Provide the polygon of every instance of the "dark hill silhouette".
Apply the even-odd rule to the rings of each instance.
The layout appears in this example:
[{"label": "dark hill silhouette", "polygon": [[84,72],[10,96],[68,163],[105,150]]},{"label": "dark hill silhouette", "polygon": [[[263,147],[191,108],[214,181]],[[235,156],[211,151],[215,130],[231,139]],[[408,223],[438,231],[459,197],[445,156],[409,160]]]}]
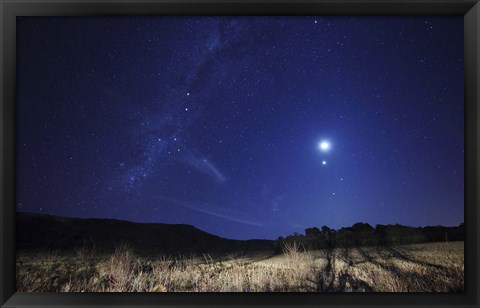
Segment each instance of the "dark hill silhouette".
[{"label": "dark hill silhouette", "polygon": [[273,240],[246,240],[248,241],[226,239],[213,235],[198,229],[191,225],[181,224],[140,223],[109,219],[97,219],[69,218],[47,215],[17,212],[16,238],[17,250],[73,250],[77,248],[86,246],[101,250],[111,250],[121,244],[127,244],[139,253],[154,254],[174,254],[243,252],[273,250]]},{"label": "dark hill silhouette", "polygon": [[281,237],[276,240],[234,240],[222,238],[198,229],[191,225],[181,224],[139,223],[117,220],[92,218],[88,219],[60,217],[56,216],[19,212],[17,216],[17,228],[16,237],[18,250],[72,250],[83,247],[93,247],[97,250],[112,250],[122,244],[127,244],[140,254],[161,254],[172,255],[198,253],[223,254],[229,252],[282,251],[285,242],[296,242],[306,249],[321,249],[341,247],[413,244],[420,243],[442,241],[463,241],[465,234],[464,224],[454,227],[435,226],[419,227],[411,227],[400,225],[378,225],[374,228],[367,223],[357,223],[352,226],[335,230],[324,226],[320,229],[316,227],[307,228],[304,235],[296,233],[285,238]]}]

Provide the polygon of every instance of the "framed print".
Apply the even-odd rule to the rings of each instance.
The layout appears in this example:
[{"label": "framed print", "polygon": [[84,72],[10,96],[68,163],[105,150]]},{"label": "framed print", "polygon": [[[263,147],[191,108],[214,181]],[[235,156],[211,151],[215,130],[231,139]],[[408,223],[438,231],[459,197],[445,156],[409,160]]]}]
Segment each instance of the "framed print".
[{"label": "framed print", "polygon": [[42,1],[2,2],[2,109],[1,307],[70,306],[311,306],[425,306],[478,307],[478,126],[479,4],[475,1],[453,2],[430,1],[334,2],[323,1],[295,2],[290,1],[246,2],[220,1],[191,2],[169,1],[134,2]]}]

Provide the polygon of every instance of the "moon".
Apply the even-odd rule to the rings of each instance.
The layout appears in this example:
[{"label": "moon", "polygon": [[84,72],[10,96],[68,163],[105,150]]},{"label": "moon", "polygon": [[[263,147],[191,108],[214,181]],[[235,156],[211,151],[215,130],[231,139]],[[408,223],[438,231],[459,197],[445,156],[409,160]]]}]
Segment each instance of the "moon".
[{"label": "moon", "polygon": [[329,142],[327,141],[321,141],[318,145],[318,146],[320,150],[325,152],[329,150],[331,146]]}]

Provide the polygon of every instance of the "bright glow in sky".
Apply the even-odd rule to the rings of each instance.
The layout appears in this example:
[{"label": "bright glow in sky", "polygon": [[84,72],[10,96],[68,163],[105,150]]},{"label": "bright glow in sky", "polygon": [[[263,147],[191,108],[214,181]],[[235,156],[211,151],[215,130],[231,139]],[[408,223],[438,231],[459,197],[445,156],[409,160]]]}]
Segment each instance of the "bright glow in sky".
[{"label": "bright glow in sky", "polygon": [[319,147],[323,152],[324,150],[324,152],[329,150],[330,148],[330,143],[327,141],[322,141],[319,143]]}]

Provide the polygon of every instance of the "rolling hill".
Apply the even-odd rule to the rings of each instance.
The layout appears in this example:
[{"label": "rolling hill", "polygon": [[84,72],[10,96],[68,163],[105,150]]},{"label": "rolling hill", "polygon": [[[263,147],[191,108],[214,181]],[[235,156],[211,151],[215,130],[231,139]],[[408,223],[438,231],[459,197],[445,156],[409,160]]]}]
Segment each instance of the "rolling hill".
[{"label": "rolling hill", "polygon": [[240,252],[270,250],[274,249],[272,240],[234,240],[222,238],[198,229],[191,225],[181,224],[140,223],[109,219],[96,219],[68,218],[48,215],[20,212],[17,213],[16,238],[17,250],[73,250],[80,247],[86,246],[101,250],[111,250],[121,244],[129,244],[137,253],[154,254],[175,254]]}]

